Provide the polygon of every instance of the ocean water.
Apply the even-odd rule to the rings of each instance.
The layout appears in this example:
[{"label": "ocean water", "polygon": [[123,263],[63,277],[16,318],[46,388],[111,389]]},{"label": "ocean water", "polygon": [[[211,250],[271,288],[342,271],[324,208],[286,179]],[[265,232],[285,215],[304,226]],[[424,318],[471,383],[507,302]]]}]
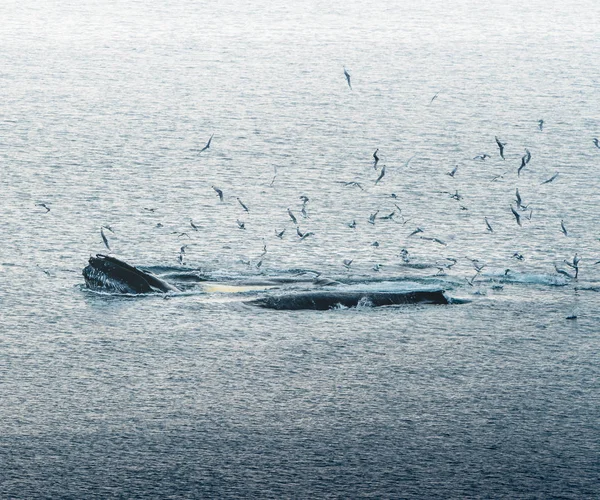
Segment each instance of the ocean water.
[{"label": "ocean water", "polygon": [[[600,151],[592,141],[600,135],[600,84],[598,70],[600,5],[595,2],[490,1],[370,2],[162,2],[4,1],[0,26],[0,498],[589,498],[600,496],[600,384],[599,380],[600,232]],[[331,278],[369,281],[406,279],[441,287],[466,303],[309,311],[270,311],[243,302],[277,290],[230,293],[202,289],[164,296],[129,297],[86,291],[81,272],[91,254],[106,252],[100,233],[102,224],[114,254],[131,263],[163,271],[200,269],[214,280],[263,279],[273,275],[310,276],[309,269]],[[555,270],[569,272],[575,253],[581,259],[577,281]],[[301,231],[315,234],[301,241],[286,209],[295,213]],[[516,175],[527,147],[532,160]],[[516,208],[516,188],[528,209]],[[494,137],[507,144],[501,159]],[[178,263],[181,245],[188,245],[183,264]],[[381,161],[375,171],[372,155],[376,148]],[[522,226],[517,225],[510,205],[520,213]],[[309,198],[303,218],[301,195]],[[211,186],[224,190],[222,203]],[[213,133],[210,149],[200,152]]]}]

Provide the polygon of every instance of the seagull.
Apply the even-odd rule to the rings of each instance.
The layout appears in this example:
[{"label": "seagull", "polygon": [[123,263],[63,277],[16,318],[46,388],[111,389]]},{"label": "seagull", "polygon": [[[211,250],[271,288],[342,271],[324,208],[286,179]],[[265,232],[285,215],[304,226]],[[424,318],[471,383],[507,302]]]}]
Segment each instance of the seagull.
[{"label": "seagull", "polygon": [[349,187],[357,187],[363,191],[364,191],[364,189],[361,184],[355,181],[351,181],[347,182],[343,181],[338,181],[340,182],[346,186]]},{"label": "seagull", "polygon": [[559,172],[556,172],[552,177],[542,182],[540,185],[546,184],[551,182],[557,178],[559,174]]},{"label": "seagull", "polygon": [[494,232],[494,231],[487,218],[488,217],[484,217],[485,222],[487,227],[487,230],[490,232]]},{"label": "seagull", "polygon": [[298,226],[297,229],[297,233],[300,238],[300,242],[301,241],[311,236],[315,234],[312,232],[301,233],[301,232]]},{"label": "seagull", "polygon": [[501,156],[503,160],[505,160],[504,153],[504,147],[506,144],[507,143],[503,143],[497,138],[499,137],[495,136],[495,140],[498,146],[500,155]]},{"label": "seagull", "polygon": [[224,197],[223,195],[223,191],[215,186],[213,185],[212,187],[215,191],[219,197],[221,202],[223,202]]},{"label": "seagull", "polygon": [[410,237],[414,235],[419,233],[424,232],[424,230],[418,227],[407,237]]},{"label": "seagull", "polygon": [[524,155],[522,158],[521,164],[518,170],[518,176],[520,176],[520,173],[523,168],[527,165],[527,159],[526,161],[527,155]]},{"label": "seagull", "polygon": [[199,229],[198,226],[195,225],[192,219],[190,219],[190,224],[192,228],[196,231],[200,230]]},{"label": "seagull", "polygon": [[43,203],[39,203],[35,205],[38,206],[42,207],[46,209],[46,213],[47,213],[51,210],[50,209],[47,205],[48,204]]},{"label": "seagull", "polygon": [[108,239],[107,238],[103,231],[104,227],[102,225],[101,230],[101,236],[104,243],[106,247],[109,251],[112,251],[109,245]]},{"label": "seagull", "polygon": [[379,212],[379,210],[376,211],[376,212],[370,215],[369,219],[369,223],[374,225],[375,223],[376,217]]},{"label": "seagull", "polygon": [[246,229],[245,227],[245,223],[239,220],[239,219],[235,222],[237,222],[239,229]]},{"label": "seagull", "polygon": [[373,166],[375,170],[379,161],[379,157],[378,157],[377,153],[379,149],[377,148],[373,154],[374,161],[374,165]]},{"label": "seagull", "polygon": [[541,120],[538,120],[538,126],[540,131],[543,131],[544,120],[543,119],[539,119]]},{"label": "seagull", "polygon": [[249,212],[249,210],[247,206],[243,203],[239,197],[236,197],[237,200],[245,211],[248,212]]},{"label": "seagull", "polygon": [[522,225],[521,223],[520,216],[516,210],[511,205],[510,207],[513,214],[515,218],[518,225],[520,226]]},{"label": "seagull", "polygon": [[349,87],[352,91],[351,81],[351,77],[349,73],[348,72],[344,66],[344,74],[346,78]]},{"label": "seagull", "polygon": [[211,142],[214,135],[215,134],[212,134],[205,146],[198,152],[200,153],[211,147],[210,146]]},{"label": "seagull", "polygon": [[558,268],[558,267],[555,262],[554,265],[556,272],[560,274],[569,277],[567,278],[572,278],[572,277],[569,273],[562,269]]},{"label": "seagull", "polygon": [[379,175],[379,176],[375,182],[375,184],[379,184],[377,183],[384,177],[385,173],[386,166],[384,164]]},{"label": "seagull", "polygon": [[429,237],[421,236],[420,239],[428,241],[432,241],[444,246],[447,246],[447,242],[446,244],[444,241],[434,237]]},{"label": "seagull", "polygon": [[568,236],[568,232],[564,224],[564,222],[565,221],[561,220],[561,229],[564,235],[567,236]]},{"label": "seagull", "polygon": [[293,223],[297,225],[297,220],[293,213],[291,211],[289,207],[287,210],[290,217]]},{"label": "seagull", "polygon": [[405,167],[408,167],[410,163],[417,155],[416,153],[408,159],[405,163]]},{"label": "seagull", "polygon": [[491,158],[489,157],[491,156],[485,153],[481,153],[483,154],[478,155],[472,159],[478,159],[483,161],[487,158]]},{"label": "seagull", "polygon": [[593,141],[596,147],[600,149],[600,144],[598,139],[596,138],[594,138]]},{"label": "seagull", "polygon": [[410,260],[408,251],[404,248],[403,248],[400,253],[400,256],[404,263],[409,263]]},{"label": "seagull", "polygon": [[578,275],[580,258],[577,253],[576,253],[573,258],[572,263],[569,263],[569,262],[565,260],[564,262],[570,267],[575,270],[575,274],[574,278],[577,279]]},{"label": "seagull", "polygon": [[279,233],[276,229],[275,232],[276,236],[281,239],[282,239],[284,234],[286,230],[285,228],[280,232]]},{"label": "seagull", "polygon": [[454,177],[458,169],[458,165],[456,165],[453,169],[452,171],[446,173],[451,177]]},{"label": "seagull", "polygon": [[454,199],[458,201],[460,201],[462,199],[462,195],[459,194],[457,189],[456,191],[455,189],[455,193],[450,195],[450,198]]},{"label": "seagull", "polygon": [[518,188],[516,188],[516,202],[517,208],[523,208],[521,196],[520,196]]}]

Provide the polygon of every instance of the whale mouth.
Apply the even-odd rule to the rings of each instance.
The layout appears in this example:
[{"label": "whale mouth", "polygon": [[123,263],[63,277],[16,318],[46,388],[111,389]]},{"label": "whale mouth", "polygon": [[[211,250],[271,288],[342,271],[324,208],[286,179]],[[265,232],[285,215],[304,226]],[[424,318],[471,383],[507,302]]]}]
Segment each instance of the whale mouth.
[{"label": "whale mouth", "polygon": [[88,265],[83,269],[82,273],[87,287],[93,290],[125,294],[165,293],[170,292],[177,292],[179,289],[149,272],[136,268],[117,258],[101,254],[90,257]]}]

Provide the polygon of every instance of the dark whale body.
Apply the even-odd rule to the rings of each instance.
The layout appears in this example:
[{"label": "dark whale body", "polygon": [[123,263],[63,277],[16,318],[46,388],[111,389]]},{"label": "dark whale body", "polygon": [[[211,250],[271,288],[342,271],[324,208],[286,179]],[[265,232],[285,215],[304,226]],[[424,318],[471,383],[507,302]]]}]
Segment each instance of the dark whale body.
[{"label": "dark whale body", "polygon": [[149,272],[141,270],[124,262],[117,258],[100,254],[98,254],[94,257],[90,257],[88,266],[84,268],[82,273],[84,277],[87,287],[91,289],[112,292],[132,294],[141,294],[157,292],[174,292],[179,291],[179,289]]},{"label": "dark whale body", "polygon": [[[212,283],[212,287],[221,288],[226,292],[247,291],[250,287],[265,286],[264,296],[244,302],[249,305],[276,310],[326,310],[338,307],[354,307],[362,305],[370,307],[420,303],[425,304],[448,304],[449,300],[441,289],[400,289],[393,283],[376,282],[348,285],[333,280],[315,279],[299,277],[268,277],[264,279],[249,278],[242,281],[225,279],[225,283]],[[89,264],[82,270],[87,287],[94,290],[114,293],[139,294],[177,292],[182,290],[153,273],[133,266],[115,257],[100,254],[89,258]],[[166,275],[185,288],[189,285],[188,281],[207,281],[207,276],[195,273],[172,273]],[[283,294],[267,290],[272,287],[283,288]],[[305,289],[293,289],[299,285],[303,285]]]},{"label": "dark whale body", "polygon": [[346,307],[355,307],[360,304],[372,307],[406,304],[424,303],[429,304],[449,304],[448,299],[442,290],[412,291],[348,291],[332,289],[301,292],[270,296],[246,302],[260,307],[279,310],[327,310],[341,306]]}]

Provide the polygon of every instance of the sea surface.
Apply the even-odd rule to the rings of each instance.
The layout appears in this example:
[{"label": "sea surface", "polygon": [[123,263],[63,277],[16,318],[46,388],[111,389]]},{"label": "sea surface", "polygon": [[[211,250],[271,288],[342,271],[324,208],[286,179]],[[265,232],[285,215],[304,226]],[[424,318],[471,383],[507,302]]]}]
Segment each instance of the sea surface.
[{"label": "sea surface", "polygon": [[[381,1],[133,1],[4,0],[0,12],[0,498],[574,498],[600,497],[600,152],[592,140],[600,135],[600,3],[593,1]],[[91,254],[108,253],[99,231],[102,225],[113,254],[132,264],[164,271],[200,270],[214,281],[290,276],[377,281],[402,280],[439,287],[463,303],[302,311],[271,311],[244,302],[278,290],[201,290],[137,297],[87,291],[81,272]],[[300,240],[287,208],[297,217],[300,232],[315,234]],[[517,175],[527,147],[532,159]],[[494,137],[506,144],[502,160]],[[211,186],[224,191],[222,203]],[[571,266],[579,258],[577,280]]]}]

